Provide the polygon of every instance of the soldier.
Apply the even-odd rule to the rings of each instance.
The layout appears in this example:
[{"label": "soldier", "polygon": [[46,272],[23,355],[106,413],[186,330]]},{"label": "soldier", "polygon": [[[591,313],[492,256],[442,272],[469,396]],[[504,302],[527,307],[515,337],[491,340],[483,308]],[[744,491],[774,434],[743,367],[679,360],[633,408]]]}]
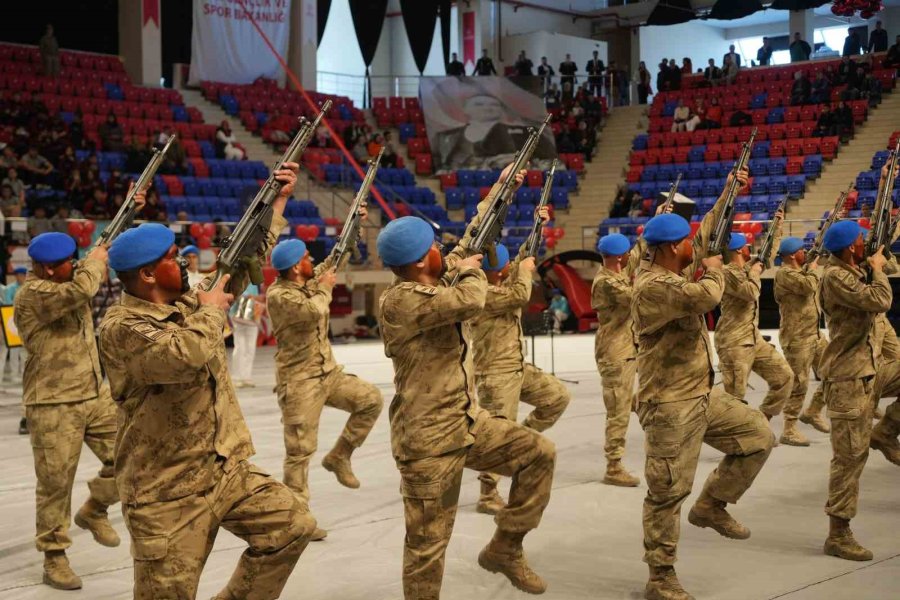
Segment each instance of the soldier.
[{"label": "soldier", "polygon": [[[211,291],[188,290],[186,262],[178,253],[173,232],[161,224],[145,224],[121,234],[110,248],[110,266],[117,271],[125,289],[120,303],[110,308],[100,328],[101,351],[118,410],[120,427],[116,443],[116,481],[132,543],[136,599],[194,599],[201,572],[221,526],[249,543],[231,578],[215,599],[277,599],[316,525],[313,517],[291,490],[248,461],[255,451],[228,372],[223,334],[227,310],[234,297],[223,290],[230,280],[232,293],[239,294],[248,280],[242,271],[233,280],[226,274]],[[260,260],[287,223],[281,214],[296,182],[297,164],[288,163],[274,175],[284,184],[273,206],[273,217]]]},{"label": "soldier", "polygon": [[820,314],[817,299],[817,292],[821,275],[818,270],[818,256],[806,266],[806,255],[802,239],[788,236],[782,240],[778,250],[783,262],[774,279],[774,294],[780,313],[779,340],[785,357],[794,375],[793,385],[788,401],[784,407],[784,428],[779,443],[795,446],[809,446],[809,441],[797,428],[797,419],[824,433],[830,432],[830,426],[821,415],[824,404],[822,387],[817,388],[807,409],[801,412],[808,388],[810,367],[819,378],[818,365],[827,342],[819,329]]},{"label": "soldier", "polygon": [[639,486],[640,480],[628,472],[621,463],[625,448],[625,438],[631,413],[634,408],[637,347],[631,312],[632,294],[632,279],[637,261],[640,257],[641,245],[637,244],[633,250],[629,239],[621,234],[614,233],[600,238],[599,250],[603,258],[603,264],[594,278],[592,286],[592,306],[598,313],[598,328],[595,343],[595,356],[603,387],[603,398],[607,413],[606,417],[605,452],[607,467],[603,482],[612,485],[631,487]]},{"label": "soldier", "polygon": [[106,247],[96,246],[80,264],[73,260],[77,254],[74,239],[64,233],[51,232],[34,237],[28,248],[33,270],[15,297],[15,322],[27,353],[24,375],[23,393],[36,473],[36,547],[45,554],[43,582],[56,589],[69,590],[82,588],[82,582],[69,565],[65,551],[72,543],[68,531],[71,514],[71,495],[82,446],[86,444],[102,463],[99,474],[88,482],[90,497],[73,517],[76,525],[91,532],[98,543],[111,547],[119,546],[120,539],[108,521],[107,508],[118,500],[114,475],[114,445],[116,433],[116,416],[109,389],[103,380],[94,333],[91,301],[108,273]]},{"label": "soldier", "polygon": [[[840,221],[830,227],[824,236],[824,246],[832,254],[821,280],[820,295],[831,339],[824,350],[819,367],[825,376],[824,395],[832,425],[831,437],[833,456],[831,462],[828,497],[825,509],[830,518],[830,530],[824,546],[824,553],[850,560],[871,560],[874,555],[855,540],[848,522],[856,515],[859,492],[859,480],[867,458],[872,429],[873,387],[878,362],[875,323],[877,315],[890,309],[892,300],[891,287],[883,270],[886,260],[880,248],[876,254],[866,259],[862,228],[854,221]],[[871,284],[865,284],[865,275],[860,266],[866,263],[870,266]]]},{"label": "soldier", "polygon": [[[690,224],[679,215],[663,214],[647,222],[643,237],[650,248],[649,260],[643,261],[634,285],[632,311],[638,339],[638,415],[646,437],[646,476],[648,488],[643,514],[645,560],[650,566],[650,577],[644,593],[648,600],[686,600],[692,598],[681,586],[674,571],[679,533],[680,507],[691,491],[702,442],[708,443],[726,455],[705,482],[704,489],[688,516],[689,522],[698,527],[711,527],[726,538],[747,539],[751,533],[725,510],[727,502],[737,503],[767,460],[775,439],[762,413],[712,385],[714,380],[709,339],[703,315],[719,304],[725,287],[721,256],[704,257],[711,232],[724,207],[724,194],[704,218],[692,245]],[[702,262],[706,273],[695,283],[688,278]],[[745,185],[748,172],[740,171],[737,179]]]},{"label": "soldier", "polygon": [[[328,337],[330,305],[336,278],[335,267],[324,265],[314,273],[311,257],[303,241],[294,239],[279,243],[272,252],[272,264],[280,275],[267,291],[267,305],[278,344],[275,357],[278,403],[282,413],[286,451],[284,462],[284,481],[299,497],[304,504],[309,504],[308,472],[310,459],[316,450],[319,421],[323,407],[327,405],[350,413],[348,420],[333,449],[324,457],[322,464],[325,469],[334,473],[339,483],[354,490],[361,485],[352,470],[350,460],[353,451],[362,445],[381,413],[383,402],[380,391],[373,385],[343,371],[343,367],[336,364]],[[312,539],[323,539],[328,533],[318,527]]]},{"label": "soldier", "polygon": [[187,270],[189,286],[192,288],[201,282],[204,278],[203,273],[199,272],[199,248],[192,244],[184,247],[179,253],[187,260],[188,264]]},{"label": "soldier", "polygon": [[[461,275],[457,284],[449,287],[451,279],[430,225],[413,216],[391,221],[378,237],[378,253],[399,279],[380,298],[380,319],[386,354],[394,361],[396,392],[390,409],[392,451],[400,473],[406,523],[403,576],[404,596],[407,600],[439,599],[446,550],[457,511],[463,466],[513,477],[508,504],[496,516],[497,529],[491,542],[479,553],[478,564],[489,571],[503,573],[518,589],[531,593],[544,593],[547,584],[529,568],[521,545],[525,534],[537,526],[549,501],[555,460],[555,445],[536,432],[504,418],[493,418],[477,404],[471,355],[464,322],[483,311],[488,289],[479,254],[466,257],[473,227],[481,221],[477,214],[454,252],[454,269]],[[524,171],[515,175],[518,186],[524,179]],[[507,169],[500,177],[510,176]]]},{"label": "soldier", "polygon": [[[793,373],[789,364],[770,342],[765,342],[759,329],[759,299],[761,287],[760,275],[767,266],[756,260],[750,260],[750,248],[744,235],[732,232],[728,247],[727,264],[724,268],[725,288],[721,304],[721,315],[717,324],[714,337],[715,347],[719,357],[724,389],[729,394],[741,399],[745,398],[748,379],[751,371],[755,372],[767,382],[769,390],[759,408],[769,420],[780,412],[790,395],[793,382]],[[783,214],[777,211],[772,226],[776,228],[774,246],[778,248]]]},{"label": "soldier", "polygon": [[[521,323],[522,306],[530,299],[535,261],[533,257],[522,258],[522,253],[510,264],[508,248],[501,244],[496,244],[497,264],[492,266],[486,256],[481,263],[489,284],[484,311],[471,321],[473,332],[472,342],[475,365],[475,380],[480,406],[494,416],[503,417],[512,421],[517,420],[518,401],[536,407],[521,424],[538,432],[548,429],[559,419],[570,401],[570,394],[560,380],[525,361]],[[504,503],[497,490],[498,476],[486,471],[479,475],[481,493],[476,508],[478,512],[495,515],[503,508]],[[550,219],[545,207],[540,217],[546,221]]]}]

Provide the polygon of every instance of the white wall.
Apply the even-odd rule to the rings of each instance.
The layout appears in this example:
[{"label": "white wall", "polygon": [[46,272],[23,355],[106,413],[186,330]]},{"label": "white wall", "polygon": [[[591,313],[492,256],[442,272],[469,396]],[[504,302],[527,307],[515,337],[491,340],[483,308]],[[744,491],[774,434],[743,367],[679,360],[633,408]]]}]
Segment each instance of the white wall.
[{"label": "white wall", "polygon": [[652,26],[640,28],[640,55],[654,78],[657,71],[657,67],[663,58],[674,58],[680,67],[683,57],[691,58],[694,70],[705,67],[709,58],[714,58],[717,64],[721,64],[723,55],[728,51],[729,42],[724,35],[725,30],[698,23],[690,22],[682,24],[669,26]]},{"label": "white wall", "polygon": [[525,50],[526,54],[534,63],[536,69],[542,56],[546,56],[554,70],[558,72],[558,66],[565,59],[565,54],[569,53],[578,66],[579,71],[584,75],[584,68],[588,60],[592,58],[593,51],[597,50],[604,64],[608,64],[608,53],[607,42],[546,31],[535,32],[513,35],[502,38],[505,51],[512,57],[517,57],[521,50]]}]

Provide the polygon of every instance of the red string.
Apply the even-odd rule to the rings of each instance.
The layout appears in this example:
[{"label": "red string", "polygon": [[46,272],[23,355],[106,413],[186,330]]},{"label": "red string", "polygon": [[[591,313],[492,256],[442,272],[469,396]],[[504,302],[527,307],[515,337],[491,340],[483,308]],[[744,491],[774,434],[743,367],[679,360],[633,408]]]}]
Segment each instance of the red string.
[{"label": "red string", "polygon": [[[315,113],[321,108],[316,105],[301,84],[295,73],[291,70],[285,60],[278,52],[255,20],[251,12],[246,9],[243,0],[236,0],[253,26],[260,35],[266,45],[278,61],[287,76],[298,91]],[[327,119],[323,117],[322,121],[348,162],[355,170],[360,177],[364,179],[365,173],[344,144],[341,138],[332,127]],[[378,204],[391,220],[395,219],[396,215],[378,191],[373,185],[370,189]]]}]

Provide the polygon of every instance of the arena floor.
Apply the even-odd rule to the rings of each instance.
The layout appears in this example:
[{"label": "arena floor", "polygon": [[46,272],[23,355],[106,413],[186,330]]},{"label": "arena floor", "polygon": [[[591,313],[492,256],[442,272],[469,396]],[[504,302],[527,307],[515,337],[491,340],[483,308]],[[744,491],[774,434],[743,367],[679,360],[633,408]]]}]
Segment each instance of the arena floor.
[{"label": "arena floor", "polygon": [[[752,539],[737,542],[688,525],[684,513],[678,573],[687,590],[702,599],[868,600],[898,598],[900,581],[900,470],[877,453],[871,455],[862,479],[860,515],[853,523],[858,539],[876,554],[874,562],[852,563],[821,554],[828,525],[824,513],[830,445],[827,436],[802,426],[812,443],[809,448],[777,447],[754,485],[732,513],[753,530]],[[561,421],[548,432],[559,452],[552,499],[539,529],[525,539],[531,565],[548,581],[547,600],[641,599],[647,572],[642,556],[641,505],[646,488],[624,489],[601,485],[604,409],[593,359],[593,336],[555,337],[557,374],[569,380],[573,400]],[[319,437],[322,447],[311,473],[312,509],[329,536],[324,542],[309,544],[287,585],[282,598],[309,600],[396,600],[403,597],[400,576],[404,527],[398,474],[391,459],[386,408],[366,445],[354,457],[355,471],[363,483],[360,490],[343,489],[318,463],[344,423],[345,414],[328,408],[323,415]],[[98,546],[88,533],[74,527],[70,561],[85,583],[79,592],[59,592],[40,584],[42,556],[33,549],[34,478],[28,437],[17,435],[20,391],[12,387],[0,391],[0,443],[6,449],[0,458],[0,598],[21,600],[66,598],[117,599],[131,597],[132,571],[127,545],[128,536],[119,509],[111,510],[111,520],[123,539],[123,546],[114,549]],[[478,568],[475,556],[493,533],[493,520],[474,511],[478,488],[475,472],[466,476],[453,538],[448,550],[442,597],[449,599],[524,599],[503,577]],[[271,390],[274,380],[273,350],[261,348],[254,373],[259,386],[238,391],[258,452],[254,461],[280,477],[283,448],[279,413]],[[360,343],[335,347],[337,357],[349,371],[379,385],[388,404],[392,393],[392,371],[379,343]],[[227,580],[244,546],[240,540],[222,529],[201,580],[199,598],[212,597]],[[643,434],[634,415],[628,435],[626,467],[642,476]],[[73,503],[76,509],[87,498],[86,480],[98,470],[98,462],[85,447],[77,477]],[[696,483],[697,491],[719,457],[717,451],[704,447]],[[550,369],[550,338],[537,339],[537,365]],[[749,401],[757,406],[766,385],[754,375]],[[780,417],[772,425],[781,431]]]}]

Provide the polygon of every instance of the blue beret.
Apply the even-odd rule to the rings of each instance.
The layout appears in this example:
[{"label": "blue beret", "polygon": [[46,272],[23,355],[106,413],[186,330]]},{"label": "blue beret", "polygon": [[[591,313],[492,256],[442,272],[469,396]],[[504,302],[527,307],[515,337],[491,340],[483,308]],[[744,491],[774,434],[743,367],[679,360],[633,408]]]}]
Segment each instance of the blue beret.
[{"label": "blue beret", "polygon": [[745,235],[741,233],[731,233],[728,245],[728,250],[733,251],[739,250],[747,245],[747,240]]},{"label": "blue beret", "polygon": [[164,256],[175,242],[175,235],[167,226],[157,223],[145,223],[136,228],[132,228],[120,234],[113,242],[109,250],[109,265],[113,270],[125,272],[133,270],[153,262]]},{"label": "blue beret", "polygon": [[34,237],[28,247],[28,255],[35,261],[39,263],[54,263],[64,260],[73,256],[76,250],[76,245],[74,239],[70,236],[64,233],[58,232],[47,232]]},{"label": "blue beret", "polygon": [[426,255],[429,249],[434,244],[434,231],[431,226],[419,217],[407,216],[391,221],[379,234],[377,240],[377,247],[378,253],[385,265],[391,267],[398,267],[416,262]]},{"label": "blue beret", "polygon": [[27,274],[27,269],[23,267],[19,267],[13,270],[13,274]]},{"label": "blue beret", "polygon": [[186,256],[190,254],[199,255],[200,252],[198,247],[194,245],[188,245],[183,248],[180,252],[180,256]]},{"label": "blue beret", "polygon": [[484,271],[501,271],[509,262],[509,252],[505,245],[497,243],[495,247],[497,256],[497,265],[492,267],[489,262],[489,256],[485,253],[482,263],[482,267]]},{"label": "blue beret", "polygon": [[852,245],[863,232],[864,230],[856,221],[848,220],[839,221],[830,226],[824,236],[824,246],[830,252],[838,252]]},{"label": "blue beret", "polygon": [[271,262],[273,267],[278,271],[282,271],[290,268],[297,264],[307,254],[307,246],[301,239],[290,239],[278,243],[273,250],[271,256]]},{"label": "blue beret", "polygon": [[645,226],[643,236],[645,240],[648,244],[653,245],[670,242],[678,242],[688,237],[691,232],[690,223],[678,214],[668,213],[655,216],[649,220]]},{"label": "blue beret", "polygon": [[779,254],[793,254],[804,247],[804,243],[800,238],[794,237],[785,237],[781,242],[778,251]]},{"label": "blue beret", "polygon": [[618,233],[613,233],[602,237],[599,241],[598,249],[601,254],[608,256],[619,256],[627,253],[631,248],[631,241],[625,236]]}]

